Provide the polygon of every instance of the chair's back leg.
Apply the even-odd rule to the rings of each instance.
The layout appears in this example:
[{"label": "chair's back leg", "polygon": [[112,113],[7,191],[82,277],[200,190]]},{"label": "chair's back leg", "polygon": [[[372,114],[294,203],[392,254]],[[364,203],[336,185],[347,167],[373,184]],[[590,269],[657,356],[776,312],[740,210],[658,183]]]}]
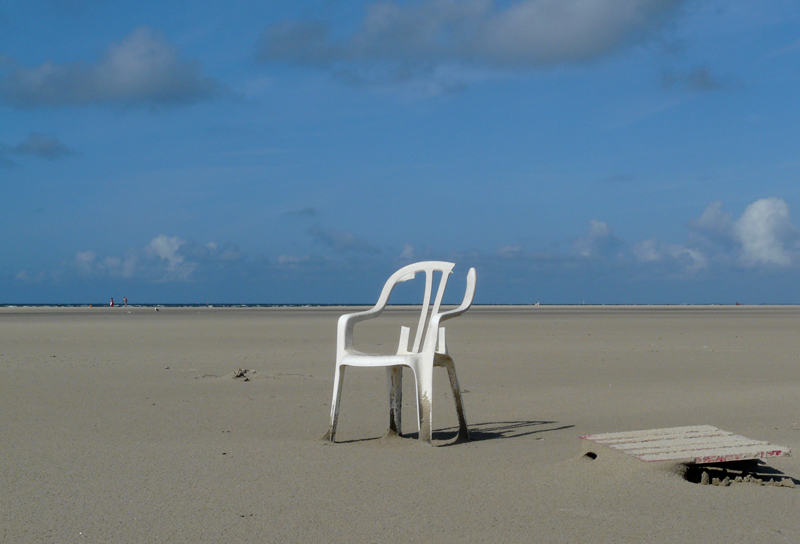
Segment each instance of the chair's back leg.
[{"label": "chair's back leg", "polygon": [[394,432],[398,435],[402,434],[401,416],[402,400],[402,366],[386,367],[387,382],[389,397],[390,418],[389,427],[390,432]]},{"label": "chair's back leg", "polygon": [[452,361],[448,361],[445,365],[447,369],[452,391],[453,393],[458,420],[459,421],[458,440],[468,440],[469,436],[463,401],[455,367]]}]

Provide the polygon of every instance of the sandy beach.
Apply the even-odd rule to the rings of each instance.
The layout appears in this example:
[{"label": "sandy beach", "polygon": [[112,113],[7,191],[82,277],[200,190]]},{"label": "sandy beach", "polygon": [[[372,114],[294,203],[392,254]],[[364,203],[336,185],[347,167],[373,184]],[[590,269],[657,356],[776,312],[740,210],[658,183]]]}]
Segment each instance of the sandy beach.
[{"label": "sandy beach", "polygon": [[[424,542],[799,542],[800,522],[800,307],[476,307],[448,324],[448,344],[458,370],[473,441],[453,444],[456,418],[445,372],[436,370],[433,406],[434,448],[413,439],[413,405],[404,406],[405,437],[385,437],[388,415],[384,370],[348,369],[336,445],[320,440],[328,426],[337,316],[353,309],[335,308],[24,308],[0,308],[0,542]],[[797,487],[736,483],[726,487],[686,482],[673,464],[644,462],[603,448],[594,449],[597,459],[588,459],[580,435],[690,425],[709,425],[793,449],[793,456],[770,459],[756,467],[767,480],[789,478]],[[356,329],[358,346],[390,352],[395,346],[403,309]],[[233,378],[238,369],[248,369],[248,381]],[[404,398],[413,399],[408,378]]]}]

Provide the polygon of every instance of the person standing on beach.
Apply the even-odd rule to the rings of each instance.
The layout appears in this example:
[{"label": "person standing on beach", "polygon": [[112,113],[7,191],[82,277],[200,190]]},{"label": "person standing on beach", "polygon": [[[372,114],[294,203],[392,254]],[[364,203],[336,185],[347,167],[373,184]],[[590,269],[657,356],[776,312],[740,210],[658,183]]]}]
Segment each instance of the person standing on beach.
[{"label": "person standing on beach", "polygon": [[128,306],[128,302],[126,297],[123,297],[124,306],[126,307]]},{"label": "person standing on beach", "polygon": [[114,300],[112,297],[110,300],[110,306],[113,307],[114,307]]}]

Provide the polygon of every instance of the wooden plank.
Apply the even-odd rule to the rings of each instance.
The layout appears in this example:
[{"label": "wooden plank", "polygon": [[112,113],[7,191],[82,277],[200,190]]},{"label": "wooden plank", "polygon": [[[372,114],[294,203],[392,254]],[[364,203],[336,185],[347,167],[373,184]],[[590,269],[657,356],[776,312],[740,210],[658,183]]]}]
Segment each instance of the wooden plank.
[{"label": "wooden plank", "polygon": [[790,449],[763,441],[751,439],[707,425],[696,426],[654,429],[628,432],[606,433],[582,436],[579,438],[616,450],[644,461],[675,461],[696,464],[703,464],[767,458],[790,455]]},{"label": "wooden plank", "polygon": [[633,456],[644,461],[678,461],[696,464],[716,463],[777,457],[788,454],[789,450],[780,446],[765,444],[756,446],[724,448],[706,448],[676,452],[645,453]]},{"label": "wooden plank", "polygon": [[687,449],[695,449],[707,447],[725,447],[759,445],[766,445],[767,442],[749,439],[734,435],[711,437],[700,437],[696,439],[686,439],[664,440],[641,442],[627,442],[613,445],[613,447],[621,451],[626,451],[630,450],[631,453],[647,450],[651,450],[670,449],[674,450]]},{"label": "wooden plank", "polygon": [[645,435],[654,436],[671,436],[681,434],[700,434],[714,432],[720,432],[725,433],[728,431],[723,431],[715,427],[707,425],[701,426],[693,426],[666,428],[635,431],[605,433],[590,435],[581,438],[591,439],[592,441],[605,440],[619,441],[629,439],[638,439]]}]

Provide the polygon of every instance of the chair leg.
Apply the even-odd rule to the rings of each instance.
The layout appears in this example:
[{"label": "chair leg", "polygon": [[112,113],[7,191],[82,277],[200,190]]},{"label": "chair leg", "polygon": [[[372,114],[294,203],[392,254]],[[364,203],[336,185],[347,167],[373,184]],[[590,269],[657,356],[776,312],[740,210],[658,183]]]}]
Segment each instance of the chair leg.
[{"label": "chair leg", "polygon": [[337,365],[335,371],[330,419],[330,426],[328,431],[323,438],[331,442],[335,442],[336,427],[337,427],[343,382],[346,367],[344,366]]},{"label": "chair leg", "polygon": [[388,393],[389,391],[389,402],[390,414],[389,431],[401,436],[402,430],[401,420],[402,398],[402,366],[386,367]]},{"label": "chair leg", "polygon": [[458,440],[469,440],[469,435],[461,391],[454,365],[451,360],[446,366],[453,394],[459,423]]},{"label": "chair leg", "polygon": [[419,439],[431,445],[432,435],[432,372],[433,364],[429,365],[421,365],[421,368],[417,368],[416,373],[417,386],[419,427]]}]

